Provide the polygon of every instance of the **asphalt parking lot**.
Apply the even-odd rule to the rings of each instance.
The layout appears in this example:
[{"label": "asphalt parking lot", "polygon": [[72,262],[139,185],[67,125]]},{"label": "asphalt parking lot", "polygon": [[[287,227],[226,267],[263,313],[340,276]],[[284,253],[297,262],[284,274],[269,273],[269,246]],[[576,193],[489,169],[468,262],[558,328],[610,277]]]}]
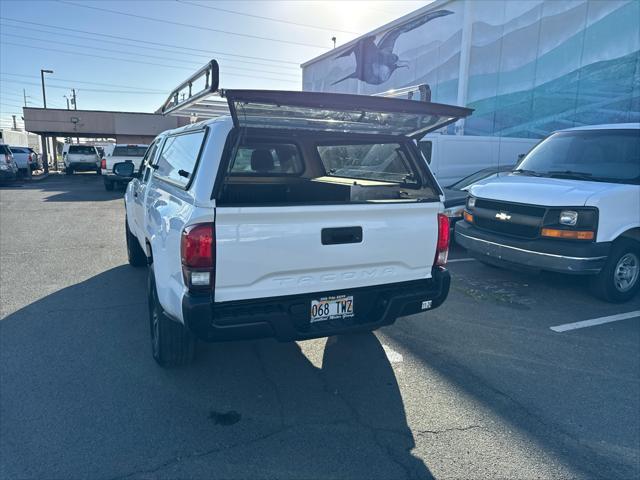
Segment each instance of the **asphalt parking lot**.
[{"label": "asphalt parking lot", "polygon": [[83,174],[0,188],[1,307],[0,336],[0,478],[367,478],[639,478],[640,463],[640,317],[562,332],[551,331],[552,326],[640,310],[640,298],[623,305],[604,304],[588,295],[585,279],[498,270],[467,259],[464,251],[453,251],[451,296],[439,310],[402,319],[377,333],[284,344],[268,340],[203,345],[193,367],[164,371],[154,363],[150,351],[146,301],[146,271],[126,265],[122,191],[106,192],[98,175]]}]

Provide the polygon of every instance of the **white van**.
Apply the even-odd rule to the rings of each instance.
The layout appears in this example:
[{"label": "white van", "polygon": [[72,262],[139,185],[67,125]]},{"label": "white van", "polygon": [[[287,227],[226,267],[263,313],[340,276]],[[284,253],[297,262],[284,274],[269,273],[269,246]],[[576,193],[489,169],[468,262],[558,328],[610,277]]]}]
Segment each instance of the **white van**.
[{"label": "white van", "polygon": [[471,136],[431,134],[422,138],[419,142],[419,147],[427,160],[434,175],[442,186],[448,186],[469,175],[489,167],[497,167],[514,165],[540,141],[540,139],[480,136]]},{"label": "white van", "polygon": [[522,160],[514,171],[481,185],[471,186],[463,221],[457,222],[455,230],[456,241],[483,262],[497,265],[523,267],[573,274],[591,275],[594,294],[608,301],[619,302],[630,300],[640,289],[640,124],[610,124],[569,129],[554,133],[545,139]]}]

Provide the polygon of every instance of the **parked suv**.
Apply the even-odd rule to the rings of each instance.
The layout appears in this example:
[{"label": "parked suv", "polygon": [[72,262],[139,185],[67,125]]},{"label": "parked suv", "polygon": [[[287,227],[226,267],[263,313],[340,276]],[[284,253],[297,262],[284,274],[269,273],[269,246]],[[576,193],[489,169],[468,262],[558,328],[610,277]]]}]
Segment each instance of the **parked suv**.
[{"label": "parked suv", "polygon": [[12,152],[8,146],[4,144],[0,144],[0,182],[10,181],[16,179],[18,174],[18,167],[14,160]]},{"label": "parked suv", "polygon": [[28,176],[33,160],[33,156],[30,148],[26,147],[15,146],[11,145],[10,148],[13,155],[14,160],[19,170],[19,174],[23,176]]},{"label": "parked suv", "polygon": [[511,173],[484,184],[471,187],[463,221],[456,224],[456,241],[484,262],[500,265],[508,265],[575,274],[592,275],[591,283],[594,293],[607,301],[622,302],[631,299],[640,289],[640,124],[613,124],[569,129],[552,134],[532,150]]},{"label": "parked suv", "polygon": [[63,159],[65,167],[65,171],[67,175],[71,175],[76,171],[94,171],[99,174],[101,173],[100,166],[100,158],[95,146],[89,145],[69,145],[67,152],[63,154]]},{"label": "parked suv", "polygon": [[132,162],[135,170],[139,169],[143,157],[148,147],[146,144],[116,144],[111,151],[107,150],[101,161],[101,172],[103,176],[106,190],[113,190],[116,183],[124,183],[128,180],[124,180],[113,173],[113,165],[122,162]]},{"label": "parked suv", "polygon": [[354,95],[234,90],[224,91],[232,114],[163,133],[149,148],[136,175],[132,163],[116,163],[113,172],[126,178],[135,175],[125,191],[127,254],[132,266],[149,265],[148,295],[153,356],[163,366],[188,363],[193,357],[195,340],[217,341],[270,336],[285,342],[373,329],[393,323],[396,318],[436,308],[448,297],[450,277],[446,269],[449,235],[448,218],[443,215],[442,192],[413,139],[471,113],[469,109],[414,101]]}]

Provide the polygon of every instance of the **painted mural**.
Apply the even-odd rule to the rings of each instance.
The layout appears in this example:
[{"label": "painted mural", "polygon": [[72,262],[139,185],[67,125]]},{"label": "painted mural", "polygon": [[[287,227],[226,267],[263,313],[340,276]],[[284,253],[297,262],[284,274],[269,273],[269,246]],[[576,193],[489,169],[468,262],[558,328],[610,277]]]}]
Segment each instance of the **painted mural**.
[{"label": "painted mural", "polygon": [[361,38],[346,50],[341,49],[303,67],[303,86],[305,90],[368,94],[424,83],[430,84],[433,102],[464,104],[475,109],[474,115],[464,122],[464,134],[540,138],[554,130],[578,125],[640,121],[640,0],[519,1],[488,0],[469,2],[453,0],[448,2],[439,2],[378,34]]}]

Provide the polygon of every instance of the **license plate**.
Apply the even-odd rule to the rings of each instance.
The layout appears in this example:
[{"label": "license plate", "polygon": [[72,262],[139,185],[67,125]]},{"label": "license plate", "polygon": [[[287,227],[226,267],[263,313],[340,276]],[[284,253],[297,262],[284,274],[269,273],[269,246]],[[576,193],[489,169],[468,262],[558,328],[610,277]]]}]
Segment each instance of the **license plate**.
[{"label": "license plate", "polygon": [[321,321],[346,318],[354,316],[354,307],[353,296],[341,295],[339,296],[335,296],[325,297],[318,300],[312,300],[311,304],[310,321],[312,323]]}]

